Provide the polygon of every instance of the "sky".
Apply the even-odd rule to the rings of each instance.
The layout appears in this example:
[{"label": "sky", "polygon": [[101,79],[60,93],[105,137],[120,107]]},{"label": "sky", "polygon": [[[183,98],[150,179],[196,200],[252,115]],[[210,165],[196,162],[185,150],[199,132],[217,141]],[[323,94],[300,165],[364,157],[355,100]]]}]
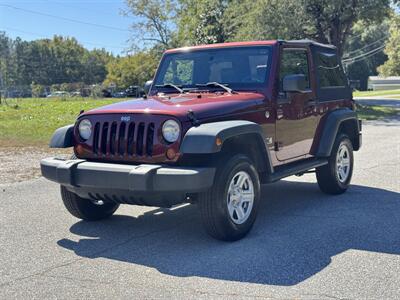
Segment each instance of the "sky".
[{"label": "sky", "polygon": [[98,48],[103,48],[115,54],[123,55],[129,48],[130,43],[129,40],[132,36],[129,28],[133,21],[133,16],[122,16],[121,11],[126,8],[124,0],[0,0],[0,31],[5,31],[8,36],[12,38],[20,37],[24,40],[32,40],[42,38],[50,38],[56,34],[66,36],[74,37],[85,47],[89,49]]}]

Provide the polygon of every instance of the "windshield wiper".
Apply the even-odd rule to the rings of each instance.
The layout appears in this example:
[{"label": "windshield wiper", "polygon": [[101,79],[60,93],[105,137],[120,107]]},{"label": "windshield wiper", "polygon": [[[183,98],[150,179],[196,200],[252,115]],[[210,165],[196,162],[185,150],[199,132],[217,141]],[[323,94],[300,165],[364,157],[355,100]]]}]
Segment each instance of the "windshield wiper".
[{"label": "windshield wiper", "polygon": [[230,94],[234,94],[238,93],[227,86],[223,84],[216,82],[209,82],[205,84],[196,84],[196,86],[203,87],[208,87],[212,86],[215,87],[219,87],[223,89]]},{"label": "windshield wiper", "polygon": [[167,84],[159,85],[155,85],[155,87],[162,88],[173,88],[178,91],[179,91],[180,95],[181,94],[184,92],[183,89],[182,89],[178,86],[171,83],[165,83]]}]

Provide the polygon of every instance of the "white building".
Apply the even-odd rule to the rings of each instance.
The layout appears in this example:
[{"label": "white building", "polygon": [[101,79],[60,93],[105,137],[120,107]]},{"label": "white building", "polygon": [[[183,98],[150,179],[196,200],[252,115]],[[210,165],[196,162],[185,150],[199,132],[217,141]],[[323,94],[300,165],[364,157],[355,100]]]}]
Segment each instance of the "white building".
[{"label": "white building", "polygon": [[369,76],[368,81],[368,90],[389,90],[400,89],[400,76],[381,77],[379,76]]}]

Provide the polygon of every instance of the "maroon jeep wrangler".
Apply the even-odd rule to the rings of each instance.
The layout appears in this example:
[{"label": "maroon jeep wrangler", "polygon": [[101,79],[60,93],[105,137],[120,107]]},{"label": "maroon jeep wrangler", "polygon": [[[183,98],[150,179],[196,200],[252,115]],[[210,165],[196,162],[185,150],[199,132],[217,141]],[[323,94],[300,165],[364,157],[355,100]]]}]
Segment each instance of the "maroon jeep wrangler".
[{"label": "maroon jeep wrangler", "polygon": [[247,234],[254,223],[261,198],[259,185],[274,182],[285,177],[315,171],[319,187],[324,193],[341,194],[349,187],[353,168],[353,151],[359,150],[361,143],[361,124],[357,117],[351,92],[334,47],[309,41],[283,41],[282,40],[218,44],[169,50],[165,52],[153,81],[146,83],[146,97],[109,105],[80,114],[75,124],[57,129],[49,146],[57,148],[73,147],[75,156],[68,161],[50,157],[41,161],[42,176],[60,184],[62,200],[70,214],[85,220],[99,220],[111,216],[121,204],[167,207],[186,202],[198,204],[206,230],[213,237],[223,240],[238,240]]}]

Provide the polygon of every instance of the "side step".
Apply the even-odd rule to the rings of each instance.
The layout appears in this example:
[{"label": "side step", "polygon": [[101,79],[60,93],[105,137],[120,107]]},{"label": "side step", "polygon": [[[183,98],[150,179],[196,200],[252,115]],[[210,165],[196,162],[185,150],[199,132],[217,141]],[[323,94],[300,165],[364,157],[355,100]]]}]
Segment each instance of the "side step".
[{"label": "side step", "polygon": [[273,174],[267,175],[265,179],[265,183],[270,183],[275,182],[283,178],[301,173],[305,172],[311,169],[316,168],[328,164],[328,158],[320,158],[316,159],[312,158],[314,159],[309,159],[305,161],[297,162],[275,168]]}]

